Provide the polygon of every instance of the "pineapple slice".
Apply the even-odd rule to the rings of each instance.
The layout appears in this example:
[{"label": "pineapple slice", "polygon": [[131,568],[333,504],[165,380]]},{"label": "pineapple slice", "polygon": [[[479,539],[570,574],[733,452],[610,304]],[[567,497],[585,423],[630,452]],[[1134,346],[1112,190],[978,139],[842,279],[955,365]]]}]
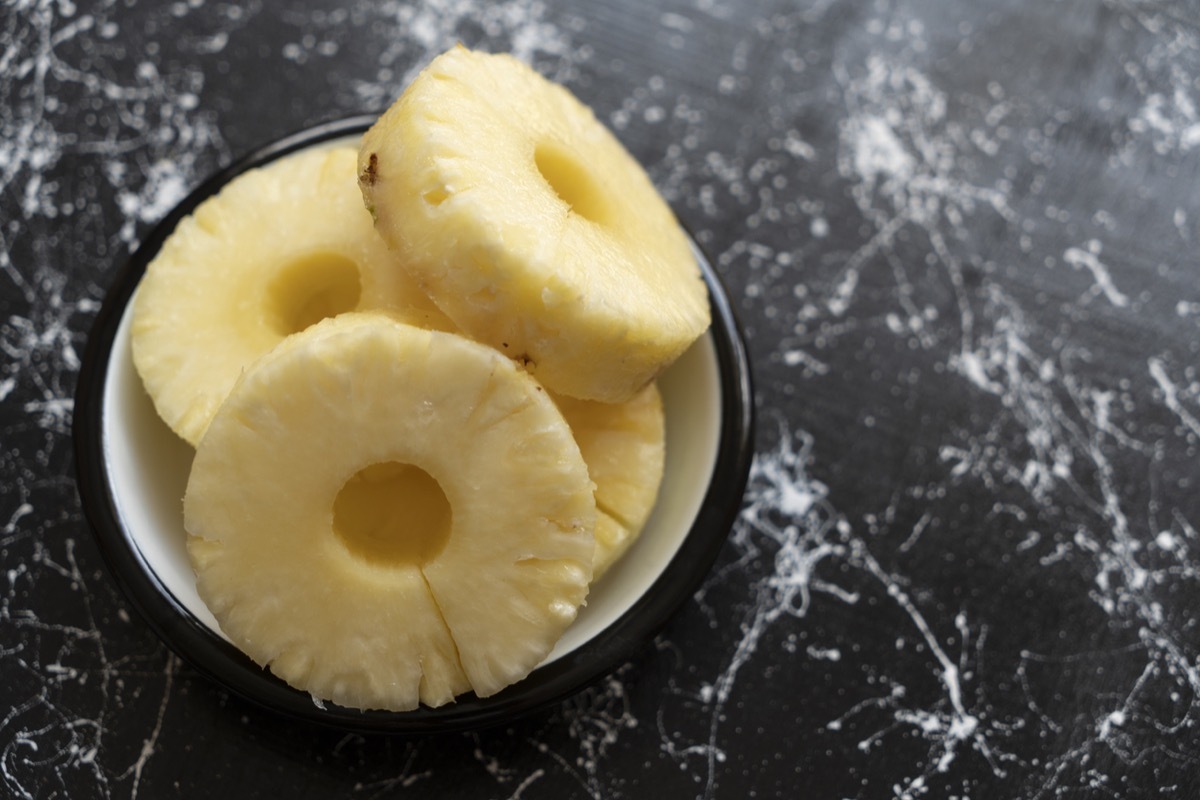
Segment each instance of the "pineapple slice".
[{"label": "pineapple slice", "polygon": [[349,707],[401,710],[444,704],[468,688],[485,697],[524,677],[546,656],[585,600],[591,575],[596,511],[587,467],[561,413],[538,383],[497,352],[455,334],[417,329],[379,313],[355,313],[329,319],[289,338],[255,363],[234,387],[198,446],[184,501],[185,525],[199,592],[235,645],[296,688]]},{"label": "pineapple slice", "polygon": [[467,334],[518,360],[552,392],[613,403],[630,399],[706,330],[710,320],[706,288],[686,236],[642,169],[613,136],[574,96],[510,56],[481,54],[458,46],[434,59],[364,136],[359,154],[359,183],[377,228],[432,299]]},{"label": "pineapple slice", "polygon": [[665,425],[661,395],[656,384],[651,384],[625,403],[610,404],[558,396],[554,397],[579,446],[595,488],[597,511],[593,565],[593,581],[599,580],[633,543],[641,532],[653,508],[664,471],[665,447]]},{"label": "pineapple slice", "polygon": [[182,220],[145,272],[135,299],[131,332],[134,363],[161,418],[181,437],[194,446],[244,367],[285,337],[323,318],[354,309],[387,308],[424,327],[445,328],[450,324],[404,271],[396,268],[394,256],[374,232],[355,182],[355,148],[343,147],[302,152],[239,176]]}]

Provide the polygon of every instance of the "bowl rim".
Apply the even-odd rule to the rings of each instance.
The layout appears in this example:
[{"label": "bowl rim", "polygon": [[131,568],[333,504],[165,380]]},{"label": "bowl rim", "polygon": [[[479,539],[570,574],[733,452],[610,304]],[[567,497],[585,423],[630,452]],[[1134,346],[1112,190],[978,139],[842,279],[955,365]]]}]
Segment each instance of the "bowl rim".
[{"label": "bowl rim", "polygon": [[591,685],[637,655],[695,591],[711,569],[739,513],[753,455],[754,405],[750,363],[741,327],[717,272],[689,231],[689,237],[709,291],[712,318],[711,333],[721,397],[721,414],[716,463],[700,507],[679,549],[648,590],[625,610],[616,620],[578,648],[534,670],[527,678],[484,700],[468,692],[446,706],[401,712],[347,708],[331,703],[317,704],[309,694],[288,686],[202,623],[167,589],[120,521],[103,448],[104,389],[118,326],[143,272],[180,221],[237,175],[309,146],[364,132],[377,117],[360,115],[315,125],[267,143],[206,179],[164,217],[126,260],[107,293],[88,336],[76,389],[72,431],[76,465],[76,483],[83,510],[107,567],[127,599],[159,638],[193,668],[233,693],[258,706],[294,719],[360,733],[425,734],[479,729],[499,725],[550,706]]}]

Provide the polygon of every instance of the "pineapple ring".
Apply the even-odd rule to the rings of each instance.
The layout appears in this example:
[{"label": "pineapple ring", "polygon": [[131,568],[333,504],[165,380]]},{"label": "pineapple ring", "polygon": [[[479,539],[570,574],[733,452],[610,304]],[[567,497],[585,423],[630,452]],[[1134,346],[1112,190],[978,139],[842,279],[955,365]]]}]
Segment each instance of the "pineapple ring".
[{"label": "pineapple ring", "polygon": [[[199,593],[234,644],[294,687],[348,707],[400,710],[443,704],[468,688],[485,697],[522,678],[541,662],[575,616],[588,591],[594,543],[595,504],[586,465],[562,415],[538,383],[497,352],[454,334],[422,330],[374,312],[330,318],[286,340],[248,369],[222,405],[197,449],[184,500],[184,521]],[[394,502],[405,471],[427,483],[406,489],[410,501],[438,486],[432,506],[421,515],[435,530],[410,544],[380,542],[381,522],[372,495]],[[358,514],[338,507],[364,503]]]},{"label": "pineapple ring", "polygon": [[625,401],[650,382],[706,330],[710,321],[707,291],[687,238],[639,164],[576,97],[510,56],[481,54],[458,47],[435,58],[364,136],[359,154],[359,184],[379,230],[431,298],[464,332],[518,360],[550,390],[568,396],[611,402]]},{"label": "pineapple ring", "polygon": [[596,542],[593,563],[593,582],[599,580],[628,549],[641,533],[654,507],[665,468],[665,421],[661,395],[656,383],[652,383],[628,401],[616,405],[558,396],[555,400],[578,444],[595,487],[597,514],[595,534]]},{"label": "pineapple ring", "polygon": [[344,147],[306,151],[242,174],[180,222],[147,269],[136,295],[131,332],[134,363],[161,418],[180,436],[194,446],[244,367],[287,336],[325,317],[356,309],[388,308],[425,327],[445,328],[450,324],[404,272],[373,230],[354,180],[355,149]]}]

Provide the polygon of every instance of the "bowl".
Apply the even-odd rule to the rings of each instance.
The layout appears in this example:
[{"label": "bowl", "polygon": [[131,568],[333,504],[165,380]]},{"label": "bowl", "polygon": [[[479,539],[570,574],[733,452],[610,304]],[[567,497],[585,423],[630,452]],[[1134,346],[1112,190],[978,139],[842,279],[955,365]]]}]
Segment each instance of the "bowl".
[{"label": "bowl", "polygon": [[131,256],[111,287],[91,330],[81,367],[73,426],[78,486],[84,510],[109,569],[133,606],[160,638],[194,668],[248,701],[293,718],[360,732],[427,733],[489,727],[544,708],[586,687],[638,654],[694,592],[711,568],[739,512],[752,456],[753,411],[751,373],[742,334],[718,275],[693,239],[693,249],[710,292],[713,326],[660,378],[667,432],[665,472],[656,506],[640,538],[591,590],[586,605],[546,659],[525,679],[486,699],[467,693],[451,705],[400,712],[352,709],[319,700],[282,682],[243,654],[225,635],[199,596],[186,552],[181,504],[194,451],[159,419],[132,363],[129,329],[133,294],[145,270],[178,222],[240,173],[303,149],[356,141],[374,119],[357,117],[316,126],[265,145],[203,183],[168,214]]}]

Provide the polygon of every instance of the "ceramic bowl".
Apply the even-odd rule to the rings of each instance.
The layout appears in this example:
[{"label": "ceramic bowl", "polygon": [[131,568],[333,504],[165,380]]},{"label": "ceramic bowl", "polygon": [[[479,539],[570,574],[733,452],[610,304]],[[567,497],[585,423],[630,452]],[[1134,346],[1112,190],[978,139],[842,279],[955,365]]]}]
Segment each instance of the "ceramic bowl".
[{"label": "ceramic bowl", "polygon": [[719,278],[698,247],[693,247],[711,296],[713,322],[710,331],[660,377],[667,431],[666,464],[658,501],[645,530],[626,555],[591,590],[586,606],[547,658],[527,678],[488,699],[466,694],[450,705],[403,712],[363,711],[315,701],[313,696],[290,687],[251,661],[227,639],[197,593],[186,551],[181,508],[193,451],[161,422],[140,382],[131,358],[129,330],[132,296],[143,273],[177,223],[237,175],[301,149],[357,141],[372,119],[354,118],[315,127],[266,145],[212,178],[181,202],[137,249],[113,284],[91,331],[81,369],[75,406],[74,433],[79,489],[85,511],[110,570],[134,606],[166,644],[198,670],[252,702],[294,718],[365,732],[427,733],[498,725],[557,702],[611,672],[643,648],[692,594],[709,571],[739,512],[752,454],[753,411],[751,376],[742,335]]}]

